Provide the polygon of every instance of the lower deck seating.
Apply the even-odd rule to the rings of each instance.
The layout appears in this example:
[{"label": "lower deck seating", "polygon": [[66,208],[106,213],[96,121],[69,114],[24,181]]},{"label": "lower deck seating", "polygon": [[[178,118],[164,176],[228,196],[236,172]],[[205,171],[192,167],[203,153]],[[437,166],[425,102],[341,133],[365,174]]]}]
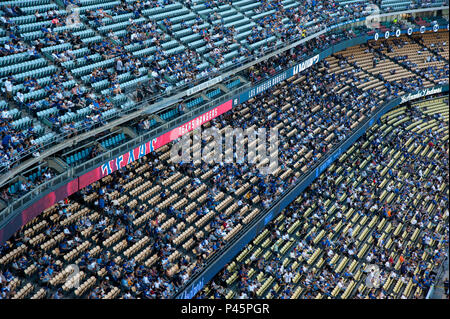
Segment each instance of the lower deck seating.
[{"label": "lower deck seating", "polygon": [[[448,173],[448,97],[417,103],[410,108],[402,106],[389,112],[312,184],[308,189],[271,223],[246,247],[237,256],[198,296],[202,298],[289,298],[293,299],[354,298],[384,299],[389,298],[424,298],[436,275],[438,266],[445,258],[445,253],[448,249],[448,214],[447,197],[449,186],[445,177]],[[376,265],[379,270],[379,276],[374,282],[374,289],[366,284],[370,265]]]}]

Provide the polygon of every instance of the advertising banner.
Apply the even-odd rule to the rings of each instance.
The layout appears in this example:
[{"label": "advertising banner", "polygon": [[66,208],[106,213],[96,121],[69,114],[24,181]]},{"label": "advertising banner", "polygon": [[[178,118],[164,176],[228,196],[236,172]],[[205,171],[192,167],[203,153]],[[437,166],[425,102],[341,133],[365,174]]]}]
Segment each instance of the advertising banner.
[{"label": "advertising banner", "polygon": [[204,124],[228,111],[232,109],[233,101],[229,100],[223,104],[214,108],[213,109],[178,127],[158,137],[153,139],[126,153],[81,176],[79,178],[79,187],[81,189],[94,182],[112,173],[120,168],[124,167],[138,159],[141,158],[185,134]]},{"label": "advertising banner", "polygon": [[0,229],[0,244],[4,243],[7,240],[19,229],[21,228],[32,220],[45,210],[60,201],[68,197],[73,194],[79,190],[78,185],[78,179],[76,179],[60,187],[54,191],[41,198],[35,202],[30,206],[22,211],[22,213],[14,217],[4,228]]},{"label": "advertising banner", "polygon": [[400,30],[400,29],[391,32],[391,31],[380,32],[380,33],[377,32],[371,35],[368,35],[367,40],[374,39],[376,42],[380,39],[388,39],[391,37],[398,37],[402,34],[406,34],[411,35],[414,33],[418,33],[418,32],[422,33],[430,31],[437,32],[440,30],[449,30],[449,25],[445,25],[443,26],[438,24],[434,24],[433,26],[428,27],[422,26],[419,28],[414,28],[410,27],[407,29]]},{"label": "advertising banner", "polygon": [[[322,164],[313,171],[308,174],[305,179],[301,181],[269,210],[264,217],[256,222],[254,226],[250,229],[240,238],[236,239],[233,248],[225,251],[222,255],[195,278],[193,279],[191,283],[176,296],[177,299],[188,299],[192,298],[202,289],[205,284],[240,252],[242,248],[246,245],[261,232],[262,228],[268,224],[272,220],[277,217],[282,210],[294,200],[325,170],[354,144],[356,140],[360,138],[374,122],[387,112],[402,103],[403,97],[391,101],[382,107],[361,127],[346,140],[324,160]],[[418,95],[418,93],[414,93],[407,95],[413,99],[442,92],[447,92],[449,88],[448,85],[440,87],[434,89],[422,90],[428,93],[424,95]],[[240,249],[233,249],[237,246]]]},{"label": "advertising banner", "polygon": [[441,93],[443,91],[443,87],[438,87],[440,88],[429,88],[421,90],[415,93],[410,93],[401,97],[401,102],[399,103],[403,103],[429,95]]},{"label": "advertising banner", "polygon": [[239,103],[242,103],[273,87],[274,86],[297,74],[307,69],[313,65],[319,62],[320,58],[319,54],[314,56],[278,74],[266,81],[258,85],[243,93],[239,97]]},{"label": "advertising banner", "polygon": [[[5,226],[0,232],[0,243],[7,239],[18,229],[40,213],[60,200],[62,200],[75,192],[104,177],[159,148],[215,118],[230,110],[235,106],[267,90],[294,75],[299,73],[312,66],[333,53],[335,48],[343,49],[339,45],[328,48],[320,53],[282,72],[268,80],[239,95],[219,106],[174,129],[135,148],[79,177],[41,198],[36,194],[36,201],[20,213]],[[443,88],[426,89],[406,95],[399,99],[399,103],[403,103],[427,95],[448,91],[448,85]],[[360,36],[366,40],[383,37],[398,36],[398,32],[393,32],[393,34],[385,33],[380,35]],[[435,26],[426,28],[426,31],[432,31],[436,32],[440,29],[448,30],[449,25],[441,26],[433,25]],[[325,170],[334,159],[332,159],[316,170],[316,176]],[[400,32],[411,34],[422,30],[409,28]],[[349,46],[354,43],[347,41],[341,46]],[[194,93],[195,89],[190,93]]]}]

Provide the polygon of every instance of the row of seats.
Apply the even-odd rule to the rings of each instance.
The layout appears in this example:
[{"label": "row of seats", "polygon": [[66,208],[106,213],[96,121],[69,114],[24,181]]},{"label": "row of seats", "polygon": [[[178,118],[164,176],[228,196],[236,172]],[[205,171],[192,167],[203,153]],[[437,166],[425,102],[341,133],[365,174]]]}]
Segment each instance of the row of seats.
[{"label": "row of seats", "polygon": [[86,160],[89,156],[93,148],[94,147],[91,147],[84,149],[81,151],[66,157],[66,162],[68,165],[72,165],[80,162]]},{"label": "row of seats", "polygon": [[196,106],[202,103],[203,103],[204,100],[202,96],[199,97],[194,99],[186,103],[186,107],[189,108],[195,107]]},{"label": "row of seats", "polygon": [[[220,272],[197,297],[202,298],[289,298],[293,299],[356,298],[384,299],[389,298],[424,298],[434,280],[439,264],[445,259],[448,248],[448,209],[445,202],[448,185],[443,178],[448,170],[448,98],[440,98],[418,103],[411,108],[401,106],[388,113],[365,135],[333,164],[324,174],[272,222]],[[377,268],[379,277],[370,284],[368,277],[374,264]]]},{"label": "row of seats", "polygon": [[[280,37],[297,35],[299,24],[313,28],[316,22],[321,25],[325,22],[324,15],[334,17],[325,23],[332,23],[347,18],[352,9],[358,13],[362,3],[354,2],[336,6],[320,2],[322,10],[318,12],[308,3],[305,8],[309,16],[301,18],[299,9],[303,3],[292,0],[257,4],[247,1],[199,1],[192,5],[183,1],[165,1],[163,6],[131,0],[126,2],[98,0],[78,3],[81,23],[68,23],[68,13],[60,2],[47,1],[38,5],[28,2],[17,2],[23,14],[10,14],[6,8],[2,9],[7,17],[5,28],[21,41],[20,51],[0,58],[0,73],[14,75],[13,96],[22,89],[24,106],[33,113],[39,113],[38,118],[57,133],[67,133],[66,124],[76,122],[73,126],[75,130],[87,129],[110,120],[119,114],[112,109],[130,110],[135,105],[125,93],[143,82],[156,83],[155,89],[169,92],[175,87],[179,87],[226,66],[231,66],[246,58],[250,57],[263,46],[280,43]],[[120,56],[135,66],[138,71],[118,73],[115,80],[106,79],[90,83],[95,68],[115,74],[115,59]],[[92,102],[81,96],[83,92],[95,93],[94,104],[97,108],[92,112],[77,112]],[[70,96],[76,90],[78,99],[73,104]],[[3,28],[0,34],[10,43]],[[227,86],[233,90],[239,83],[233,83]],[[29,77],[38,83],[29,86]],[[103,103],[103,96],[112,96]],[[279,28],[280,34],[271,30]],[[51,85],[58,78],[58,85]],[[41,16],[34,14],[37,9]]]},{"label": "row of seats", "polygon": [[120,134],[114,136],[102,141],[100,144],[101,144],[101,146],[107,149],[116,147],[118,145],[124,141],[125,141],[126,138],[124,133],[120,133]]},{"label": "row of seats", "polygon": [[241,80],[239,78],[235,80],[227,84],[226,83],[226,87],[230,90],[234,89],[235,88],[241,84]]},{"label": "row of seats", "polygon": [[167,112],[161,113],[160,116],[163,120],[167,121],[173,118],[178,114],[179,114],[179,110],[178,109],[174,109]]},{"label": "row of seats", "polygon": [[9,193],[13,195],[20,191],[20,186],[21,188],[22,180],[21,182],[20,180],[16,182],[9,187]]},{"label": "row of seats", "polygon": [[413,8],[428,7],[439,7],[444,5],[446,1],[442,0],[428,1],[424,1],[418,0],[420,1],[404,0],[381,0],[381,9],[387,11],[397,11],[409,9]]},{"label": "row of seats", "polygon": [[[228,240],[241,228],[278,197],[289,186],[334,145],[345,137],[376,109],[377,104],[390,94],[380,94],[388,80],[376,79],[371,69],[365,72],[339,56],[333,56],[301,74],[277,86],[262,96],[252,100],[210,124],[223,131],[231,127],[243,127],[246,123],[252,127],[277,127],[281,132],[284,144],[280,157],[283,163],[273,177],[266,178],[258,174],[257,170],[246,165],[229,165],[222,167],[211,165],[177,167],[179,171],[171,169],[169,146],[164,147],[154,154],[129,167],[124,177],[121,172],[108,177],[82,193],[84,200],[80,203],[75,202],[71,208],[56,206],[24,228],[28,235],[34,235],[30,244],[41,249],[47,249],[59,274],[69,262],[88,264],[102,251],[111,254],[119,266],[111,268],[101,264],[99,269],[91,270],[86,279],[91,283],[91,274],[100,279],[106,273],[115,274],[118,267],[134,267],[128,256],[136,256],[139,262],[150,268],[156,264],[163,270],[160,275],[166,284],[176,279],[181,282],[190,276]],[[31,256],[25,256],[18,266],[28,270],[26,280],[12,291],[18,291],[32,281],[37,291],[55,272],[42,265]],[[151,238],[162,249],[153,251],[139,245],[144,236]],[[50,224],[75,225],[66,229],[56,228],[48,234],[40,228],[43,222]],[[169,297],[176,289],[169,285],[157,292],[158,297]],[[8,256],[21,257],[21,250],[16,251],[8,246],[3,253]],[[173,110],[160,116],[165,119],[175,116],[177,111]],[[129,224],[130,219],[136,228],[124,228],[122,223]],[[91,226],[97,221],[106,227],[97,229]],[[356,56],[363,55],[363,47],[354,51]],[[366,79],[373,82],[370,88],[364,86]],[[119,236],[114,235],[118,229],[123,229],[123,234]],[[82,295],[96,293],[87,288]],[[151,293],[149,288],[139,293]],[[88,255],[82,255],[81,251],[89,251]],[[49,294],[58,293],[49,288]],[[132,283],[137,280],[129,275]],[[118,185],[115,190],[110,185]],[[174,243],[169,248],[167,242]],[[228,178],[232,173],[236,177]],[[357,83],[356,88],[350,83]],[[112,284],[123,285],[118,282]]]},{"label": "row of seats", "polygon": [[[117,172],[86,188],[74,199],[69,200],[70,206],[54,206],[22,230],[32,239],[28,245],[47,251],[53,271],[30,256],[22,255],[19,250],[12,260],[20,263],[19,268],[26,270],[24,280],[13,291],[17,292],[31,281],[36,292],[49,280],[56,281],[47,290],[47,296],[53,297],[57,287],[62,287],[64,281],[57,280],[69,263],[93,265],[81,283],[94,275],[97,284],[105,275],[116,276],[116,270],[133,267],[159,267],[158,276],[166,284],[178,280],[181,287],[192,275],[246,224],[252,220],[275,200],[335,144],[350,134],[352,130],[375,110],[376,104],[383,97],[373,88],[365,91],[351,86],[348,81],[363,82],[364,73],[346,72],[347,66],[332,66],[335,56],[278,85],[261,96],[235,108],[232,112],[211,122],[204,127],[213,127],[223,132],[231,127],[278,127],[282,141],[279,154],[280,166],[269,176],[261,175],[258,170],[263,161],[256,167],[247,165],[246,161],[223,166],[204,163],[197,165],[187,163],[181,166],[172,162],[168,144],[132,165],[124,171]],[[147,294],[152,298],[169,298],[177,289],[167,284],[153,293],[142,284],[135,294],[126,290],[125,283],[111,281],[108,289],[119,287],[124,298]],[[77,297],[85,297],[92,294],[97,298],[103,296],[96,292],[94,284],[81,293],[77,291]],[[114,260],[117,266],[111,268],[102,262],[96,263],[94,258],[101,255],[103,260]],[[120,275],[134,286],[137,280],[131,273]],[[64,295],[75,294],[74,289],[65,285]],[[43,224],[60,225],[47,233]],[[151,244],[142,246],[139,242],[147,235]],[[6,248],[2,255],[12,253],[16,247]],[[384,88],[380,82],[376,89]],[[134,225],[127,228],[123,225]]]},{"label": "row of seats", "polygon": [[206,96],[211,99],[215,98],[216,97],[222,93],[221,89],[219,88],[216,89],[206,93]]},{"label": "row of seats", "polygon": [[32,173],[27,176],[25,174],[26,179],[32,182],[34,182],[39,179],[40,179],[43,174],[44,173],[46,172],[48,168],[41,169],[41,167],[39,167],[39,169],[35,172]]}]

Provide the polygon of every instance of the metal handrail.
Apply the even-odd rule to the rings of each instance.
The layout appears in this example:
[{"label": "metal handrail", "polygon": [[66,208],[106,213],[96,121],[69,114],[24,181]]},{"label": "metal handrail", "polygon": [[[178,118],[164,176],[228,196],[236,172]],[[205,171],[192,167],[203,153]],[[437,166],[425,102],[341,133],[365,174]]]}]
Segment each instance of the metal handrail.
[{"label": "metal handrail", "polygon": [[[84,162],[55,177],[59,180],[64,176],[68,182],[78,176],[80,176],[98,166],[113,159],[129,150],[134,148],[146,142],[167,132],[171,129],[189,121],[194,118],[204,113],[226,101],[231,99],[253,86],[257,86],[262,83],[268,80],[264,78],[253,83],[249,82],[238,88],[226,94],[208,102],[207,104],[201,105],[194,109],[175,118],[152,130],[147,133],[140,135],[124,144],[113,149],[109,150],[90,160]],[[49,190],[48,186],[54,188],[55,183],[48,181],[30,190],[31,193],[38,194],[43,194]],[[313,52],[311,55],[304,56],[300,59],[296,61],[292,61],[283,69],[270,77],[275,77],[289,69],[292,65],[308,59],[317,54]],[[23,207],[25,204],[24,198],[28,198],[27,194],[14,201],[21,202]],[[2,214],[0,211],[0,224],[3,222]],[[342,42],[349,40],[345,38]],[[326,51],[329,47],[324,48]]]},{"label": "metal handrail", "polygon": [[[86,133],[68,141],[66,138],[69,134],[61,133],[57,135],[49,142],[44,144],[36,150],[41,151],[47,150],[45,157],[49,156],[62,149],[58,147],[51,151],[47,149],[56,144],[57,146],[64,142],[62,146],[68,147],[84,139],[91,137],[104,131],[111,127],[116,126],[133,119],[141,115],[143,110],[152,108],[160,110],[159,106],[166,104],[171,101],[188,95],[185,89],[195,84],[205,83],[204,78],[210,79],[212,75],[222,74],[219,77],[226,78],[265,60],[315,38],[323,34],[338,28],[363,21],[366,17],[360,17],[361,21],[354,21],[355,19],[347,19],[333,26],[326,27],[322,30],[303,39],[297,40],[302,36],[291,37],[287,43],[283,42],[272,48],[267,49],[264,56],[258,58],[258,55],[249,57],[239,62],[242,66],[236,68],[235,64],[220,70],[216,73],[209,74],[195,82],[180,86],[174,91],[159,94],[137,104],[133,107],[126,110],[115,109],[117,112],[108,120],[115,119],[119,120],[104,125],[100,122],[93,127],[99,126],[93,132],[91,127]],[[442,6],[440,7],[424,8],[400,11],[394,11],[386,13],[380,15],[380,17],[386,17],[394,15],[398,15],[447,9],[449,7]],[[0,173],[11,170],[0,178],[0,186],[21,170],[6,168],[0,168]],[[29,150],[9,166],[15,167],[31,154]],[[30,161],[27,163],[22,163],[26,168],[37,161]],[[226,73],[223,70],[233,70]],[[148,104],[155,101],[160,101],[153,104]],[[80,130],[78,134],[86,131]],[[40,158],[41,160],[44,154],[41,154]],[[169,103],[166,107],[173,105]],[[245,61],[246,65],[242,65]]]},{"label": "metal handrail", "polygon": [[[81,175],[86,172],[93,169],[96,165],[98,166],[124,153],[130,149],[134,148],[145,142],[163,134],[180,123],[188,122],[189,120],[224,101],[229,99],[234,95],[238,94],[251,85],[248,82],[246,85],[224,95],[180,116],[166,123],[145,134],[139,136],[123,145],[102,154],[95,158],[83,163],[78,166],[70,168],[51,180],[36,187],[18,199],[14,199],[14,202],[5,208],[0,213],[0,224],[5,224],[7,216],[11,216],[11,213],[21,207],[25,207],[34,199],[29,194],[40,194],[41,196],[55,189],[55,185],[59,185],[63,179],[68,183],[76,177]],[[252,84],[254,86],[267,80],[263,78],[262,80]],[[279,72],[284,72],[288,68]],[[60,144],[58,147],[63,148]],[[346,39],[341,42],[349,40]],[[327,50],[328,48],[323,49]]]},{"label": "metal handrail", "polygon": [[[328,161],[331,155],[340,148],[359,132],[360,129],[366,125],[390,103],[391,103],[396,99],[390,99],[377,108],[371,116],[367,118],[355,128],[352,134],[342,141],[337,144],[324,156],[318,161],[305,173],[301,174],[296,184],[291,186],[277,199],[272,203],[269,208],[265,209],[261,212],[251,221],[246,225],[222,248],[209,259],[203,267],[195,274],[190,279],[183,289],[175,293],[173,297],[176,298],[183,295],[183,291],[191,285],[205,273],[209,269],[214,266],[214,263],[223,256],[254,227],[271,211],[279,205],[284,199],[289,197],[294,190],[308,179],[310,175],[315,174],[315,171]],[[301,172],[301,170],[297,170],[297,172]],[[399,100],[402,98],[396,98]]]}]

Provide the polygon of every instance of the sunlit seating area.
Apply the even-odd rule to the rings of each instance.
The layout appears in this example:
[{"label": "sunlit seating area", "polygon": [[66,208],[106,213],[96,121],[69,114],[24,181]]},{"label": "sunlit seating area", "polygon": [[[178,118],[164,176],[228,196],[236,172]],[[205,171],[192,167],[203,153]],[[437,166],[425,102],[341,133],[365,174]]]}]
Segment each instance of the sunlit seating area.
[{"label": "sunlit seating area", "polygon": [[[448,183],[443,177],[448,175],[448,98],[438,98],[415,104],[411,107],[401,106],[386,114],[372,128],[296,200],[250,243],[198,296],[202,298],[292,298],[313,299],[336,298],[383,299],[390,298],[403,299],[424,298],[437,274],[437,268],[444,259],[448,246],[448,208],[447,203]],[[379,271],[378,282],[371,286],[367,284],[367,277],[374,264]]]}]

